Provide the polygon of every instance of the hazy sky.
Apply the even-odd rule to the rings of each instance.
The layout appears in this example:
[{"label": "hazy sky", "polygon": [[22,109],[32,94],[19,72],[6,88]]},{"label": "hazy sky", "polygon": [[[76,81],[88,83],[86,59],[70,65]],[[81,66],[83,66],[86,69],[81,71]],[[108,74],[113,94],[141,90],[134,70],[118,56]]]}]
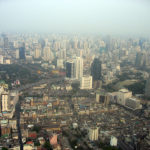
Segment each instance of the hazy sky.
[{"label": "hazy sky", "polygon": [[96,33],[113,34],[117,34],[146,35],[146,36],[150,34],[150,0],[0,0],[0,31],[3,32],[15,31],[30,32],[40,32],[75,33]]}]

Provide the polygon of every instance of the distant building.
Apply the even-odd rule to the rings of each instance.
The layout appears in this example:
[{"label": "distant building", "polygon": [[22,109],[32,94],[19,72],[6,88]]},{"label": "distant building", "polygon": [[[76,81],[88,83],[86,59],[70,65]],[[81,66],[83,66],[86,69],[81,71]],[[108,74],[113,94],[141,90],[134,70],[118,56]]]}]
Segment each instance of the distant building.
[{"label": "distant building", "polygon": [[0,64],[3,64],[4,62],[3,56],[1,54],[0,56]]},{"label": "distant building", "polygon": [[117,146],[118,139],[116,137],[112,136],[111,135],[110,144],[112,146]]},{"label": "distant building", "polygon": [[57,68],[64,68],[63,59],[57,59]]},{"label": "distant building", "polygon": [[101,78],[101,63],[99,59],[97,58],[95,58],[91,66],[91,74],[93,78],[94,81],[102,79]]},{"label": "distant building", "polygon": [[137,67],[148,66],[150,65],[150,57],[149,53],[148,53],[144,51],[140,52],[142,51],[138,52],[137,51],[136,57],[135,64]]},{"label": "distant building", "polygon": [[96,95],[96,102],[99,103],[103,104],[106,108],[110,102],[110,95],[107,95],[109,94],[104,91],[99,91],[101,92],[97,92]]},{"label": "distant building", "polygon": [[19,59],[25,59],[25,47],[23,43],[23,47],[22,45],[19,49]]},{"label": "distant building", "polygon": [[66,77],[71,78],[77,79],[80,80],[82,78],[83,74],[83,59],[79,57],[77,57],[71,60],[66,62]]},{"label": "distant building", "polygon": [[81,79],[83,75],[83,59],[80,57],[76,57],[75,62],[75,67],[76,79]]},{"label": "distant building", "polygon": [[34,58],[38,59],[39,58],[41,57],[41,52],[39,48],[35,48],[34,53]]},{"label": "distant building", "polygon": [[99,132],[99,128],[97,127],[91,127],[93,128],[89,128],[89,140],[92,141],[97,141],[98,140]]},{"label": "distant building", "polygon": [[9,109],[9,105],[10,97],[8,92],[4,92],[4,94],[3,92],[1,96],[2,102],[2,111],[5,112],[3,111],[8,111]]},{"label": "distant building", "polygon": [[44,47],[43,52],[43,58],[45,61],[49,61],[53,60],[53,54],[51,50],[50,51],[50,47]]},{"label": "distant building", "polygon": [[128,106],[130,108],[135,110],[136,109],[141,109],[142,107],[140,103],[140,100],[138,100],[135,98],[130,98],[126,100],[126,106]]},{"label": "distant building", "polygon": [[150,78],[148,78],[146,83],[145,92],[145,96],[148,98],[150,98]]},{"label": "distant building", "polygon": [[19,49],[16,49],[16,59],[19,59]]},{"label": "distant building", "polygon": [[59,50],[57,55],[59,59],[66,59],[66,49],[63,49]]},{"label": "distant building", "polygon": [[123,89],[119,90],[119,92],[117,94],[117,103],[121,105],[124,105],[125,106],[126,99],[133,97],[132,96],[132,92],[127,90],[128,89]]},{"label": "distant building", "polygon": [[75,78],[75,62],[73,61],[67,61],[66,64],[66,77],[69,78]]},{"label": "distant building", "polygon": [[4,50],[8,50],[9,48],[9,44],[8,37],[6,37],[5,34],[3,39],[4,41]]},{"label": "distant building", "polygon": [[92,89],[92,76],[85,76],[81,78],[80,83],[80,89]]}]

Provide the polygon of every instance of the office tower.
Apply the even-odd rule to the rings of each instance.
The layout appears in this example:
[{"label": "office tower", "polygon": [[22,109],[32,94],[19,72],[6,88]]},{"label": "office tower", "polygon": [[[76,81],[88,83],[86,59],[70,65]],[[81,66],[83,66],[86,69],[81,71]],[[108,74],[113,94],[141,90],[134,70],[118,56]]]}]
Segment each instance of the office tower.
[{"label": "office tower", "polygon": [[147,80],[145,90],[145,96],[148,98],[150,98],[150,76]]},{"label": "office tower", "polygon": [[4,39],[4,50],[8,50],[9,48],[9,44],[8,37],[4,36],[3,41]]},{"label": "office tower", "polygon": [[135,65],[138,67],[141,67],[150,65],[150,54],[144,51],[140,52],[137,52],[135,61]]},{"label": "office tower", "polygon": [[19,58],[21,59],[25,59],[25,47],[24,42],[21,47],[19,49]]},{"label": "office tower", "polygon": [[38,41],[38,43],[40,43],[42,50],[45,46],[45,43],[44,39],[40,38]]},{"label": "office tower", "polygon": [[97,58],[95,58],[91,66],[91,74],[93,78],[94,81],[100,80],[101,78],[101,63],[99,59]]},{"label": "office tower", "polygon": [[76,79],[81,79],[83,75],[83,59],[80,57],[76,57],[75,62],[75,69]]},{"label": "office tower", "polygon": [[92,141],[97,141],[98,139],[98,133],[99,135],[98,131],[99,131],[98,127],[91,127],[93,128],[89,128],[89,140]]},{"label": "office tower", "polygon": [[143,45],[146,40],[144,38],[140,38],[139,43],[140,48],[143,49]]},{"label": "office tower", "polygon": [[71,61],[67,61],[66,64],[66,77],[69,78],[75,78],[76,77],[75,72],[75,63],[72,59]]},{"label": "office tower", "polygon": [[1,96],[2,104],[2,109],[3,113],[4,111],[8,111],[9,109],[9,102],[10,98],[9,97],[9,93],[8,92],[4,92],[4,94],[3,92]]},{"label": "office tower", "polygon": [[81,78],[80,83],[80,89],[92,89],[92,76],[85,76]]},{"label": "office tower", "polygon": [[66,49],[60,49],[62,50],[58,51],[58,58],[61,59],[66,59]]},{"label": "office tower", "polygon": [[3,57],[4,56],[0,55],[0,64],[3,64],[4,62]]},{"label": "office tower", "polygon": [[41,57],[41,53],[40,49],[36,48],[34,51],[34,58],[36,58],[37,59]]},{"label": "office tower", "polygon": [[49,61],[52,60],[52,53],[50,49],[50,47],[45,47],[43,50],[43,58],[45,61]]},{"label": "office tower", "polygon": [[78,80],[81,79],[82,75],[83,77],[83,59],[79,57],[77,57],[75,58],[70,61],[66,62],[66,77],[78,79]]}]

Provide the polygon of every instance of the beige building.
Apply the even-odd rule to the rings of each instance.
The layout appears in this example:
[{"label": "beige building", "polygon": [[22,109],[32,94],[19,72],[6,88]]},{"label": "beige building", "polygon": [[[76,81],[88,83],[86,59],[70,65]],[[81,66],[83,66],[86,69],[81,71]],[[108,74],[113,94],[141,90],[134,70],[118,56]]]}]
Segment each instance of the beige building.
[{"label": "beige building", "polygon": [[92,89],[92,76],[85,76],[81,78],[80,83],[80,89]]},{"label": "beige building", "polygon": [[75,62],[75,71],[76,79],[81,79],[83,75],[83,59],[80,57],[76,57]]},{"label": "beige building", "polygon": [[40,49],[36,48],[34,51],[34,58],[36,58],[37,59],[41,57],[41,53]]},{"label": "beige building", "polygon": [[98,140],[99,131],[98,133],[99,129],[98,127],[91,127],[93,128],[89,128],[89,139],[90,141],[94,141]]},{"label": "beige building", "polygon": [[9,109],[9,103],[10,97],[8,92],[4,92],[3,94],[2,92],[1,98],[2,96],[1,100],[2,98],[2,111],[8,111]]}]

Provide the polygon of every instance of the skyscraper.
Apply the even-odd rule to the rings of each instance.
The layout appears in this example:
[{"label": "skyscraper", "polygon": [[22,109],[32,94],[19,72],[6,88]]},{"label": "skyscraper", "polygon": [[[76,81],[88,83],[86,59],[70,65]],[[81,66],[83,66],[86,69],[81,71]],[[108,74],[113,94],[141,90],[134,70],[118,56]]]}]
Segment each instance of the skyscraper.
[{"label": "skyscraper", "polygon": [[82,78],[83,74],[83,59],[81,57],[77,57],[71,60],[66,62],[66,77],[71,78],[78,79],[78,80]]},{"label": "skyscraper", "polygon": [[145,90],[145,96],[148,98],[150,98],[150,76],[147,80]]},{"label": "skyscraper", "polygon": [[43,58],[45,61],[49,61],[53,59],[52,53],[50,49],[50,47],[45,47],[43,50]]},{"label": "skyscraper", "polygon": [[19,58],[21,59],[25,59],[25,45],[23,44],[19,49]]},{"label": "skyscraper", "polygon": [[99,59],[97,58],[96,57],[92,63],[91,68],[91,74],[93,78],[94,81],[100,80],[101,78],[101,63]]},{"label": "skyscraper", "polygon": [[83,59],[80,57],[76,57],[75,62],[75,69],[76,79],[81,79],[83,76]]},{"label": "skyscraper", "polygon": [[40,49],[36,48],[34,51],[34,58],[38,59],[39,57],[40,59],[41,53]]},{"label": "skyscraper", "polygon": [[8,50],[9,48],[9,44],[8,37],[4,36],[3,41],[4,39],[4,50]]},{"label": "skyscraper", "polygon": [[67,61],[66,64],[66,77],[69,78],[75,78],[75,63],[72,59],[71,61]]}]

